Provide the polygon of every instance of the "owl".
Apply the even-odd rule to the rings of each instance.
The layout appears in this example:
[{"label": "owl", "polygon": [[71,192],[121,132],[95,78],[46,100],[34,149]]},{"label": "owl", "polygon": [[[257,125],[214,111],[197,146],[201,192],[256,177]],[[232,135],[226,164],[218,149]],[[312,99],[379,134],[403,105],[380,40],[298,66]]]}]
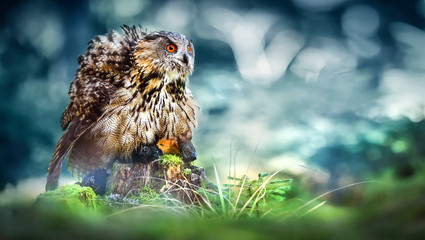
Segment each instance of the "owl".
[{"label": "owl", "polygon": [[193,73],[195,53],[192,41],[184,35],[167,31],[146,32],[140,27],[123,25],[124,35],[111,30],[107,35],[96,36],[89,42],[87,51],[78,58],[79,67],[69,90],[70,102],[61,117],[61,127],[65,132],[58,142],[48,168],[46,190],[57,188],[62,163],[69,152],[68,170],[80,177],[98,169],[111,169],[115,161],[133,162],[151,160],[159,157],[162,152],[157,142],[169,139],[184,139],[179,149],[184,161],[192,161],[196,159],[196,153],[191,141],[192,131],[197,125],[196,117],[199,108],[191,92],[187,87],[188,77]]}]

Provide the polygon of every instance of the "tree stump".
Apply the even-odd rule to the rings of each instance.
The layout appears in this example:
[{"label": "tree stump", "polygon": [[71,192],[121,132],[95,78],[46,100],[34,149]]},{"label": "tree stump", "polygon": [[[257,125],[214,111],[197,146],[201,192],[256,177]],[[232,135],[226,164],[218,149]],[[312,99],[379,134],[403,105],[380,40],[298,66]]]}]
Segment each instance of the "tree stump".
[{"label": "tree stump", "polygon": [[203,168],[194,166],[189,163],[183,162],[178,156],[172,155],[164,155],[159,159],[151,162],[141,163],[115,163],[110,175],[107,180],[106,185],[106,192],[109,193],[119,194],[123,196],[138,196],[145,188],[149,188],[158,193],[170,194],[179,200],[188,203],[196,202],[197,195],[195,191],[205,182],[208,182]]}]

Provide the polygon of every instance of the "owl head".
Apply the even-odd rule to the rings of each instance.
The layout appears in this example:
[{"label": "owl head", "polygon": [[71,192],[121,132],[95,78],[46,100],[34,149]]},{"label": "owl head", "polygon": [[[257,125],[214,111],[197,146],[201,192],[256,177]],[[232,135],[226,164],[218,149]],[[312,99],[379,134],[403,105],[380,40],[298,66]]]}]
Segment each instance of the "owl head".
[{"label": "owl head", "polygon": [[132,43],[135,45],[133,55],[136,65],[142,68],[147,72],[154,72],[165,73],[171,76],[185,77],[193,72],[195,52],[192,40],[182,34],[165,31],[158,31],[149,33],[141,32],[137,32],[133,27],[133,31],[126,34],[128,35],[133,33],[133,37],[138,39]]}]

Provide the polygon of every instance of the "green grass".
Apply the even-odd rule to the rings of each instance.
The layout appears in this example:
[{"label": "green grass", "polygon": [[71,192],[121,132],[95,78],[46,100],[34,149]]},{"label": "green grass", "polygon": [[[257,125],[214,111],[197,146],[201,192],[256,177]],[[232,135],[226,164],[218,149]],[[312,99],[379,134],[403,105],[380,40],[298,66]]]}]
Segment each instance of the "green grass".
[{"label": "green grass", "polygon": [[[140,201],[135,204],[116,203],[109,205],[107,200],[88,194],[82,198],[73,191],[58,191],[63,198],[67,193],[78,199],[85,199],[92,203],[67,204],[65,208],[60,204],[34,204],[30,207],[16,206],[4,206],[0,208],[0,239],[44,239],[77,238],[138,239],[142,238],[153,239],[238,239],[282,239],[286,238],[301,239],[422,239],[425,233],[425,171],[418,169],[417,174],[409,178],[399,179],[390,171],[380,177],[374,182],[353,184],[342,188],[327,191],[314,197],[306,197],[301,194],[289,195],[295,189],[299,192],[306,188],[297,180],[277,179],[278,172],[271,174],[260,174],[255,179],[230,177],[222,187],[216,187],[212,184],[204,184],[209,187],[197,190],[203,202],[198,205],[191,205],[173,199],[165,192],[153,196],[149,189],[142,190],[143,196],[148,197],[147,202]],[[336,194],[352,197],[355,201],[345,204],[333,202],[332,196]],[[96,201],[102,202],[97,205],[106,207],[93,207]],[[219,186],[222,182],[218,176],[216,180]],[[306,195],[311,195],[305,189]],[[44,199],[50,199],[45,194]]]}]

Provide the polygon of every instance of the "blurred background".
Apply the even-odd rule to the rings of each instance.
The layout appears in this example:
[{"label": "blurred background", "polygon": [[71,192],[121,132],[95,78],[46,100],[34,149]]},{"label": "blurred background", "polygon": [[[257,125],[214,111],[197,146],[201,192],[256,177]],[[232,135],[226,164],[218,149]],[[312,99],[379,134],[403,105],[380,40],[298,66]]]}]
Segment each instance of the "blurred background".
[{"label": "blurred background", "polygon": [[[67,91],[77,69],[77,57],[85,52],[89,39],[113,29],[121,33],[120,25],[140,25],[150,31],[163,29],[182,33],[192,38],[196,51],[196,69],[190,80],[190,87],[203,111],[193,139],[199,156],[196,165],[205,167],[211,177],[213,161],[223,178],[235,171],[238,177],[246,173],[253,177],[260,172],[272,172],[292,164],[302,164],[327,173],[322,184],[326,189],[363,180],[370,180],[386,171],[393,171],[401,178],[410,177],[425,160],[425,15],[425,0],[398,1],[360,0],[300,0],[274,1],[246,0],[190,1],[117,0],[63,1],[44,0],[22,1],[2,1],[0,20],[0,191],[12,193],[19,190],[19,183],[26,187],[23,191],[43,191],[47,167],[56,144],[62,133],[58,120],[69,101]],[[294,166],[287,169],[291,174],[305,176],[313,173]]]}]

